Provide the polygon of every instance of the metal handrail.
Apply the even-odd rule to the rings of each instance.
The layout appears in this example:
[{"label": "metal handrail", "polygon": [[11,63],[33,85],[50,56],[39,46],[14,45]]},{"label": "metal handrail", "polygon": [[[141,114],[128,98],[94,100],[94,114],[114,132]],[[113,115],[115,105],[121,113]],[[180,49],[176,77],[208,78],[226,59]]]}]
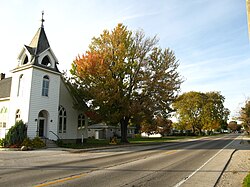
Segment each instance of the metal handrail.
[{"label": "metal handrail", "polygon": [[60,139],[60,138],[57,134],[50,130],[49,132],[50,132],[56,136],[59,141]]}]

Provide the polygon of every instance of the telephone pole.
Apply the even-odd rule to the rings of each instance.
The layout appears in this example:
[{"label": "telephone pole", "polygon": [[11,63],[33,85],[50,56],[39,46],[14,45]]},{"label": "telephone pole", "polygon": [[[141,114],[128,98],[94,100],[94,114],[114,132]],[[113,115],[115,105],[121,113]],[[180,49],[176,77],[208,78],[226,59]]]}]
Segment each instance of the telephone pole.
[{"label": "telephone pole", "polygon": [[248,25],[248,29],[249,41],[250,39],[250,0],[246,0],[246,5],[247,13]]}]

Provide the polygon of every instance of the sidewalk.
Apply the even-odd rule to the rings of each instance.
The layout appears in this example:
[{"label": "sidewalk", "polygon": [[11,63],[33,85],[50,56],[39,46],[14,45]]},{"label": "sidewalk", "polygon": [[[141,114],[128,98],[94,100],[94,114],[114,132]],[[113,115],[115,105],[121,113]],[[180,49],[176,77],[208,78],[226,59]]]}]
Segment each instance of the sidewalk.
[{"label": "sidewalk", "polygon": [[250,172],[250,137],[244,136],[242,136],[242,141],[241,139],[240,144],[234,145],[236,150],[232,156],[232,157],[221,177],[216,186],[217,187],[238,187],[242,186],[243,179],[244,179],[246,175]]}]

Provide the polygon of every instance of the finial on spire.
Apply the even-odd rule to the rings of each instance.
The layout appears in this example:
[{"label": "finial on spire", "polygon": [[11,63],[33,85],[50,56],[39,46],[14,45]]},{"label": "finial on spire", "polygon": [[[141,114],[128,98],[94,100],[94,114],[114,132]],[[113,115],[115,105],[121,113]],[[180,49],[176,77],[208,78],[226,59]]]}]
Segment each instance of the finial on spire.
[{"label": "finial on spire", "polygon": [[41,24],[42,29],[44,27],[43,24],[44,20],[45,21],[43,17],[44,17],[44,11],[42,11],[42,15]]}]

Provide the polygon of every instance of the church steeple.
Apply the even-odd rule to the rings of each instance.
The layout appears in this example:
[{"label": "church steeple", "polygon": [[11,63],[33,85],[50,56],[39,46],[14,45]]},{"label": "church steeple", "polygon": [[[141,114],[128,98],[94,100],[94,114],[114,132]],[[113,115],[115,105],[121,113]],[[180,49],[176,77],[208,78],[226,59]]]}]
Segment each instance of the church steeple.
[{"label": "church steeple", "polygon": [[32,40],[29,46],[27,47],[30,47],[34,49],[33,52],[35,53],[32,55],[38,55],[47,49],[50,48],[50,47],[47,37],[45,33],[44,26],[43,24],[45,20],[44,21],[43,15],[44,17],[44,12],[42,12],[41,27],[40,27],[35,35]]},{"label": "church steeple", "polygon": [[29,45],[25,45],[18,58],[19,60],[19,64],[17,68],[16,68],[17,70],[20,66],[27,65],[33,65],[48,69],[53,71],[60,72],[57,67],[58,61],[53,52],[51,48],[44,29],[44,12],[42,12],[41,27],[40,27],[31,41]]}]

